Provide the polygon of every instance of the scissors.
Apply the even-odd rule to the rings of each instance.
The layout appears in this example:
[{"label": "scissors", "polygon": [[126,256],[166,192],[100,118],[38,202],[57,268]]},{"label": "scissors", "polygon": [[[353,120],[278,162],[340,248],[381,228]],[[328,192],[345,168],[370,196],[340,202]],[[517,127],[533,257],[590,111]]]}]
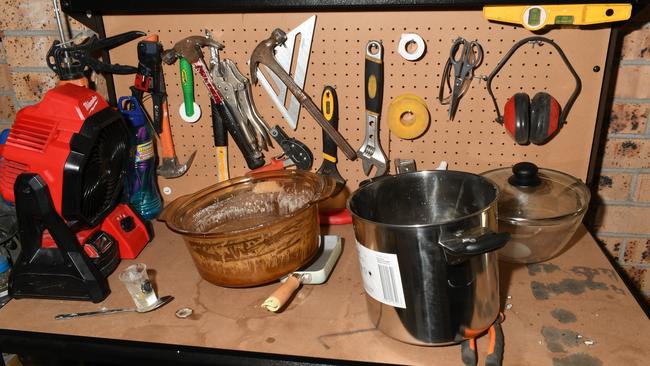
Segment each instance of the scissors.
[{"label": "scissors", "polygon": [[454,41],[451,48],[449,57],[446,68],[447,76],[453,65],[454,74],[453,78],[454,82],[450,100],[449,115],[449,119],[453,120],[456,112],[458,108],[459,100],[469,88],[470,83],[474,76],[474,69],[480,65],[483,59],[483,51],[482,47],[478,41],[468,41],[460,37]]}]

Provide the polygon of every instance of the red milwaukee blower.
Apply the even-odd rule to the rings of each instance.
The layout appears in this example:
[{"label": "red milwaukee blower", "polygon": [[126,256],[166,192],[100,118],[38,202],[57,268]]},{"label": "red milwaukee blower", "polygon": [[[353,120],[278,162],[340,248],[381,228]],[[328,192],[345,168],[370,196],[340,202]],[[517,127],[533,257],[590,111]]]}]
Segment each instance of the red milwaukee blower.
[{"label": "red milwaukee blower", "polygon": [[[102,301],[110,292],[106,278],[117,266],[121,258],[135,258],[152,237],[150,227],[126,204],[121,203],[128,163],[132,161],[134,152],[128,127],[120,113],[115,110],[97,93],[88,88],[68,83],[63,83],[46,93],[42,101],[19,111],[1,153],[0,166],[0,192],[5,200],[15,203],[22,250],[14,266],[10,280],[10,292],[15,299],[28,297]],[[107,48],[140,37],[142,32],[131,32],[99,41],[94,37],[83,45],[66,48],[65,57],[74,57],[64,63],[75,65],[76,69],[51,66],[63,80],[70,80],[85,70],[85,57],[100,48]],[[102,64],[101,71],[125,73],[136,72],[134,67]],[[56,55],[60,47],[56,43],[48,54],[48,63],[54,60],[57,66],[63,65],[63,53]],[[99,61],[95,60],[89,67],[98,68]]]}]

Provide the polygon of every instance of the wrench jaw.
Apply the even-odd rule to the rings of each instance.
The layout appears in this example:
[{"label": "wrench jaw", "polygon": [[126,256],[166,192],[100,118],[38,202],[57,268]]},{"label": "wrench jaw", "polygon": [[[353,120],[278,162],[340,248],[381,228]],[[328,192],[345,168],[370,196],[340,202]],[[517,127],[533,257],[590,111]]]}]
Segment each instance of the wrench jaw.
[{"label": "wrench jaw", "polygon": [[367,112],[366,117],[366,134],[364,143],[357,153],[362,162],[363,171],[366,176],[369,176],[373,165],[376,168],[375,177],[383,175],[387,173],[388,160],[379,143],[377,124],[378,125],[379,116],[375,113]]},{"label": "wrench jaw", "polygon": [[370,176],[371,171],[373,166],[375,167],[375,177],[383,176],[387,173],[387,169],[388,163],[385,161],[381,161],[374,158],[367,159],[363,158],[362,162],[363,170],[366,176]]}]

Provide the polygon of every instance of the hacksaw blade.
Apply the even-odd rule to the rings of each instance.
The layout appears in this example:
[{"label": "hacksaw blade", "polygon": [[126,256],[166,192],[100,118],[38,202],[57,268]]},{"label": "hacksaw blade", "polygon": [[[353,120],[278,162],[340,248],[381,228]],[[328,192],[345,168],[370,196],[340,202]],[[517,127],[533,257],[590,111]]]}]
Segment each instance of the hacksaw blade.
[{"label": "hacksaw blade", "polygon": [[[275,58],[278,63],[288,74],[292,75],[295,82],[301,89],[304,89],[306,74],[306,70],[308,65],[316,18],[315,14],[304,22],[289,32],[287,34],[287,41],[282,45],[278,45],[275,49]],[[267,69],[270,76],[275,87],[272,86],[258,67],[257,76],[262,86],[266,91],[291,128],[296,131],[300,108],[300,103],[294,95],[289,92],[289,104],[287,109],[285,102],[287,95],[287,86],[271,71]],[[290,70],[294,53],[295,45],[298,35],[300,35],[300,44],[298,45],[297,58],[294,73]]]}]

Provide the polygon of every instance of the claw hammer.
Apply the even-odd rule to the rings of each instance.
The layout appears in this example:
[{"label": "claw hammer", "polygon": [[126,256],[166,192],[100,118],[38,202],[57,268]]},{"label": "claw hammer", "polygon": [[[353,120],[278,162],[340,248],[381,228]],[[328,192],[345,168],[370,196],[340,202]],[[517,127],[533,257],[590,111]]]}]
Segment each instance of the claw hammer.
[{"label": "claw hammer", "polygon": [[215,104],[215,110],[232,136],[235,142],[242,153],[250,170],[263,166],[265,164],[263,155],[249,144],[246,140],[244,133],[241,128],[236,122],[232,113],[226,104],[225,101],[217,89],[215,83],[210,74],[202,55],[201,48],[205,46],[219,48],[221,45],[214,40],[203,36],[190,36],[179,41],[169,50],[163,51],[163,61],[168,64],[172,64],[179,58],[185,58],[192,66],[203,81],[211,97]]},{"label": "claw hammer", "polygon": [[357,156],[356,152],[339,132],[325,119],[320,110],[307,94],[298,86],[287,72],[282,67],[277,61],[274,56],[274,48],[279,45],[283,44],[287,39],[286,33],[282,30],[278,28],[273,31],[270,38],[266,39],[256,46],[250,58],[250,74],[252,83],[256,85],[257,81],[256,70],[259,64],[263,64],[276,74],[281,81],[286,85],[288,89],[307,110],[325,132],[327,133],[346,156],[349,160],[355,160]]},{"label": "claw hammer", "polygon": [[151,94],[153,102],[153,119],[151,123],[159,137],[162,150],[162,159],[157,169],[157,173],[167,179],[179,177],[186,173],[193,161],[196,151],[192,153],[185,164],[180,164],[176,154],[171,132],[164,75],[162,69],[162,48],[157,35],[150,35],[144,40],[138,43],[138,54],[139,64],[134,84],[131,88],[133,95],[142,105],[143,93],[147,92]]}]

